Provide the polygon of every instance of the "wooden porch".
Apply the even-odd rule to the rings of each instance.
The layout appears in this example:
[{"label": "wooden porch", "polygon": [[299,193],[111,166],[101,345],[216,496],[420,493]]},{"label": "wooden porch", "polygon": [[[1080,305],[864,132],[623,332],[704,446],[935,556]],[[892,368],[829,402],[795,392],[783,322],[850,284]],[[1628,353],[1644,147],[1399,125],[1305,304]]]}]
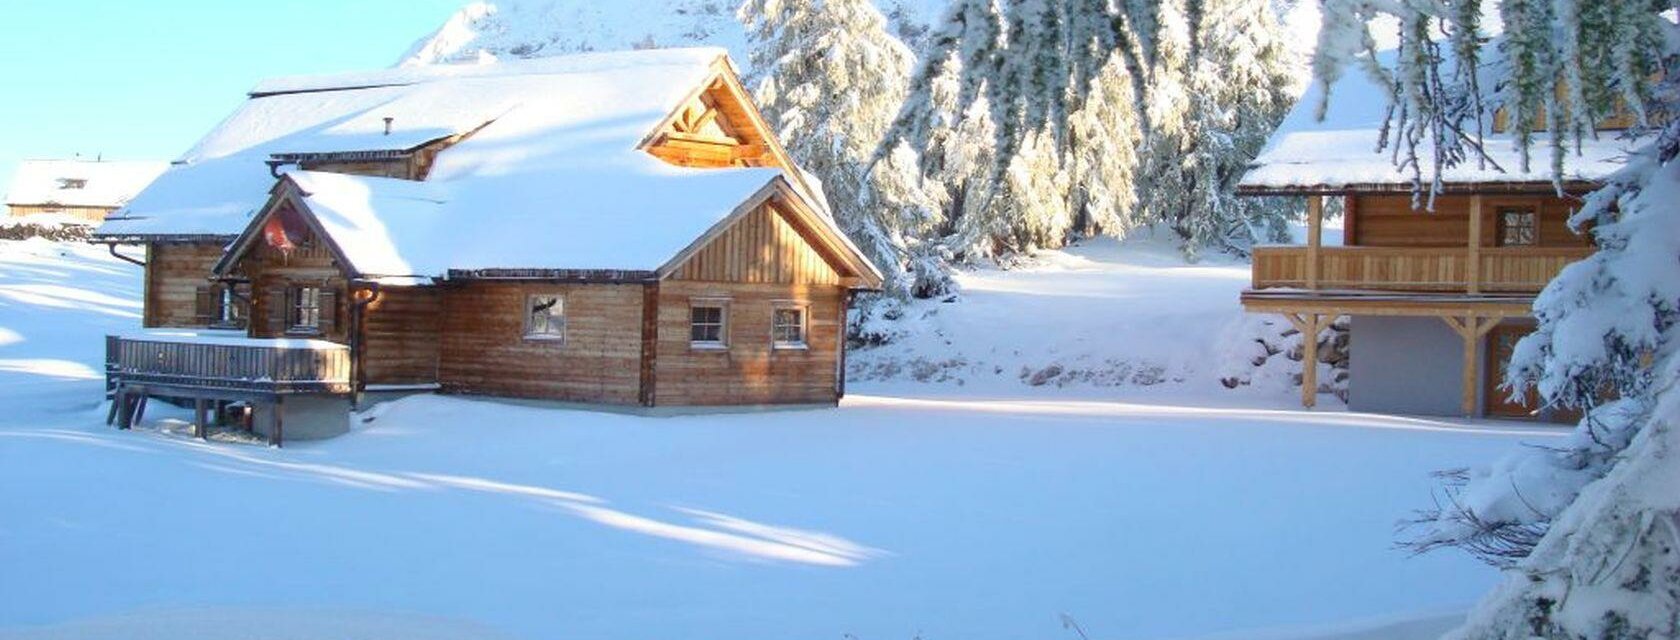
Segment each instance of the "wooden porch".
[{"label": "wooden porch", "polygon": [[[1254,249],[1251,288],[1241,298],[1247,311],[1282,314],[1303,336],[1315,336],[1338,315],[1436,316],[1463,339],[1462,410],[1466,416],[1475,415],[1482,372],[1477,354],[1481,340],[1505,319],[1528,317],[1533,299],[1565,266],[1592,255],[1594,248],[1586,246],[1490,246],[1484,237],[1484,196],[1472,195],[1468,198],[1467,232],[1462,246],[1403,247],[1399,246],[1322,246],[1323,196],[1308,196],[1308,234],[1306,246],[1258,247]],[[1304,345],[1302,402],[1307,408],[1317,404],[1316,339],[1306,339]]]},{"label": "wooden porch", "polygon": [[195,332],[161,332],[130,336],[109,335],[106,339],[106,377],[113,403],[107,421],[126,429],[142,418],[149,397],[192,399],[195,410],[195,434],[203,438],[211,420],[228,403],[245,401],[271,408],[275,427],[270,437],[271,444],[281,445],[280,404],[285,395],[346,395],[352,393],[351,352],[347,346],[319,340],[299,339],[252,340],[237,332],[199,331]]}]

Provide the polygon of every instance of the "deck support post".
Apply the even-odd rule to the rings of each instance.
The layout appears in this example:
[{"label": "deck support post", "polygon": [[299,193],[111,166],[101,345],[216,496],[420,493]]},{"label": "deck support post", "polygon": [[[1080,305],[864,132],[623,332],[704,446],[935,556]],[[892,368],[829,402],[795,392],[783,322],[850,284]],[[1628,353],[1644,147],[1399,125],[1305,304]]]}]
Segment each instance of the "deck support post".
[{"label": "deck support post", "polygon": [[1323,196],[1317,195],[1307,195],[1308,249],[1306,259],[1306,289],[1315,290],[1319,288],[1320,272],[1320,252],[1322,240]]},{"label": "deck support post", "polygon": [[270,405],[271,415],[273,420],[272,431],[270,438],[270,444],[278,448],[283,448],[283,420],[282,399],[276,398]]},{"label": "deck support post", "polygon": [[1467,293],[1474,295],[1480,293],[1481,250],[1483,218],[1483,198],[1481,194],[1471,195],[1469,206],[1469,226],[1466,269],[1466,275]]},{"label": "deck support post", "polygon": [[1302,336],[1303,346],[1302,373],[1302,405],[1306,408],[1315,408],[1318,391],[1317,369],[1318,351],[1318,337],[1324,327],[1326,316],[1316,313],[1299,314],[1295,313],[1285,313],[1284,315]]},{"label": "deck support post", "polygon": [[195,398],[194,403],[194,436],[202,440],[207,440],[208,432],[208,419],[207,400],[203,398]]},{"label": "deck support post", "polygon": [[1471,311],[1461,318],[1452,316],[1442,316],[1443,320],[1460,336],[1463,342],[1462,384],[1461,391],[1461,409],[1465,417],[1476,417],[1478,389],[1482,378],[1480,367],[1481,360],[1478,348],[1482,339],[1503,320],[1503,316],[1498,315],[1479,317]]}]

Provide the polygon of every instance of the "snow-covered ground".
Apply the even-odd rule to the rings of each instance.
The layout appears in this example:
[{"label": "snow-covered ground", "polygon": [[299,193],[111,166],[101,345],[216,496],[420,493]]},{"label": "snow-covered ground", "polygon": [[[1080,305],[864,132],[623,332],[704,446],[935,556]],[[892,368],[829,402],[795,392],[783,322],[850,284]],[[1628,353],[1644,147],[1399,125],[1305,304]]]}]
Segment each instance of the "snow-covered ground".
[{"label": "snow-covered ground", "polygon": [[1019,363],[1052,346],[1063,356],[1161,358],[1184,381],[1150,386],[1026,385],[1011,373],[956,386],[894,379],[858,384],[839,410],[648,418],[442,397],[418,397],[374,409],[347,437],[279,448],[195,441],[166,433],[186,416],[157,410],[142,430],[120,432],[104,427],[97,372],[102,335],[137,323],[139,271],[87,247],[0,242],[0,638],[329,637],[838,638],[1076,638],[1070,619],[1092,638],[1421,638],[1447,627],[1498,575],[1457,554],[1410,557],[1391,548],[1394,523],[1428,501],[1432,470],[1488,461],[1518,442],[1546,442],[1560,433],[1546,428],[1294,410],[1289,390],[1225,391],[1174,351],[1229,323],[1243,270],[1239,264],[1176,265],[1163,254],[1102,244],[1043,256],[1034,268],[966,275],[966,297],[928,322],[949,331],[950,350],[1004,363],[960,328],[986,325]]}]

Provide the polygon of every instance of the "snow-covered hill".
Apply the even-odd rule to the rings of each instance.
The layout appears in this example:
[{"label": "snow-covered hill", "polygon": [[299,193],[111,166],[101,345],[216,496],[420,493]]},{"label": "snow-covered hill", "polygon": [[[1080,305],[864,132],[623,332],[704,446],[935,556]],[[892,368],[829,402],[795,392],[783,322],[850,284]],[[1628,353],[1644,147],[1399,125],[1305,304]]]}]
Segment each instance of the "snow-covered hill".
[{"label": "snow-covered hill", "polygon": [[[726,47],[737,64],[745,66],[749,61],[746,32],[735,16],[737,0],[638,0],[634,2],[602,2],[598,0],[481,0],[466,5],[435,32],[419,40],[398,62],[407,65],[476,61],[488,57],[535,57],[585,51],[704,45]],[[879,8],[887,15],[895,32],[915,49],[932,23],[938,19],[948,0],[877,0]]]}]

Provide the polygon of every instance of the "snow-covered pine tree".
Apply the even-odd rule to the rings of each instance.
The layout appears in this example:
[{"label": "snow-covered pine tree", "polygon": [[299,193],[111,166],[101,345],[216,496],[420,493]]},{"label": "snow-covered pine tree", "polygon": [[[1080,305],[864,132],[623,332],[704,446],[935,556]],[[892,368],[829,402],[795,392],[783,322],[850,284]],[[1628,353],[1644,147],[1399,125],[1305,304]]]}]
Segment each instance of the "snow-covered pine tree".
[{"label": "snow-covered pine tree", "polygon": [[[1587,411],[1569,442],[1563,448],[1524,450],[1480,472],[1451,474],[1447,505],[1427,511],[1410,546],[1423,550],[1452,545],[1516,570],[1449,638],[1481,639],[1646,638],[1680,636],[1680,498],[1672,489],[1680,480],[1674,460],[1680,415],[1680,119],[1669,119],[1658,134],[1642,139],[1629,165],[1591,196],[1570,223],[1594,236],[1599,252],[1563,270],[1536,300],[1537,331],[1519,343],[1507,383],[1509,390],[1535,386],[1545,403]],[[1395,147],[1398,163],[1422,171],[1480,159],[1486,110],[1502,104],[1520,150],[1543,145],[1552,151],[1554,179],[1560,179],[1566,149],[1621,100],[1641,119],[1680,107],[1675,64],[1680,38],[1671,3],[1564,0],[1497,0],[1506,31],[1490,51],[1461,3],[1386,3],[1347,0],[1329,3],[1315,70],[1320,82],[1330,82],[1347,65],[1359,63],[1394,89],[1391,128],[1399,141],[1429,141]],[[1359,61],[1369,17],[1392,12],[1402,25],[1402,50],[1395,69],[1377,69],[1369,56]],[[1431,35],[1444,32],[1461,60],[1470,51],[1489,64],[1496,82],[1471,84],[1444,69]],[[1661,89],[1653,92],[1653,74],[1666,69]]]},{"label": "snow-covered pine tree", "polygon": [[1262,0],[1206,0],[1196,3],[1163,0],[1156,8],[1155,67],[1151,88],[1149,145],[1145,180],[1139,182],[1139,198],[1151,219],[1170,223],[1183,238],[1187,255],[1205,248],[1245,252],[1256,242],[1283,239],[1287,220],[1297,208],[1288,200],[1237,198],[1234,189],[1248,162],[1257,154],[1290,105],[1288,61],[1280,30],[1269,3]]},{"label": "snow-covered pine tree", "polygon": [[1115,51],[1089,84],[1088,98],[1070,117],[1068,155],[1069,203],[1074,233],[1084,236],[1104,235],[1123,236],[1143,224],[1136,211],[1138,190],[1133,185],[1138,162],[1137,152],[1141,139],[1142,124],[1135,110],[1132,76],[1120,53]]},{"label": "snow-covered pine tree", "polygon": [[748,30],[752,46],[752,64],[758,77],[755,99],[793,159],[823,183],[832,212],[840,226],[885,269],[902,266],[902,241],[893,237],[903,226],[881,218],[883,211],[865,205],[866,173],[879,143],[903,104],[915,56],[887,31],[887,21],[870,0],[746,0],[737,13]]}]

